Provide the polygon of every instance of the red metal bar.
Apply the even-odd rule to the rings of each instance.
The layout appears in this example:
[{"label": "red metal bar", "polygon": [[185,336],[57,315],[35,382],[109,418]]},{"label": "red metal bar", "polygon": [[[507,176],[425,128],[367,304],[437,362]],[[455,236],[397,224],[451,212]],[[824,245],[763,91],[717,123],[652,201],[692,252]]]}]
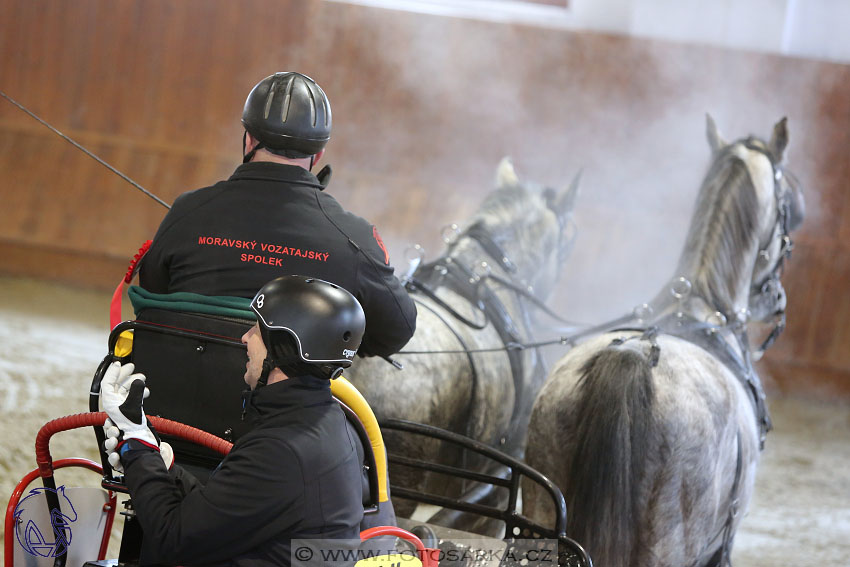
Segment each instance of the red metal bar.
[{"label": "red metal bar", "polygon": [[106,517],[106,526],[102,537],[101,544],[98,554],[98,560],[105,559],[108,547],[117,506],[117,494],[112,491],[108,491],[110,496],[107,506],[109,506]]},{"label": "red metal bar", "polygon": [[[17,485],[7,507],[5,521],[4,560],[5,566],[12,567],[14,556],[13,540],[15,531],[14,512],[22,493],[31,482],[39,477],[52,480],[55,469],[71,466],[81,466],[103,475],[102,465],[86,459],[76,458],[60,459],[54,463],[49,450],[49,443],[52,436],[57,433],[82,427],[95,426],[103,426],[108,414],[104,412],[89,412],[53,419],[42,427],[37,434],[35,445],[37,468],[26,475]],[[201,430],[178,422],[154,416],[148,416],[148,420],[162,433],[173,435],[208,448],[225,456],[232,447],[232,443]],[[111,511],[107,514],[108,529],[105,530],[98,559],[103,559],[106,553],[116,506],[116,495],[109,490]]]}]

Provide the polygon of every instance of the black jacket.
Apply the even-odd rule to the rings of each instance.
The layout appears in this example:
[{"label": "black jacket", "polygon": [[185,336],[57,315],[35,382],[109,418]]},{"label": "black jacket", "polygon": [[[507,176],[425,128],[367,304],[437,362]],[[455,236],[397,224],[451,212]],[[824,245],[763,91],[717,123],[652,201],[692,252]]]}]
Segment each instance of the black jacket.
[{"label": "black jacket", "polygon": [[363,306],[367,323],[360,353],[375,355],[389,355],[401,349],[414,333],[416,317],[415,305],[393,273],[388,254],[375,227],[363,219],[344,210],[334,198],[324,192],[316,177],[302,167],[266,162],[251,162],[239,166],[231,177],[210,187],[185,193],[178,197],[162,222],[140,267],[140,285],[153,293],[192,292],[201,294],[252,298],[259,288],[279,275],[292,274],[312,276],[338,284],[353,294]]},{"label": "black jacket", "polygon": [[353,438],[346,427],[344,414],[331,396],[329,382],[309,377],[296,377],[256,389],[249,404],[255,422],[254,428],[240,439],[203,487],[184,474],[167,472],[159,454],[151,450],[130,451],[129,458],[122,457],[126,483],[144,533],[142,564],[160,563],[193,565],[210,564],[249,566],[290,565],[291,539],[357,539],[363,512],[360,469]]}]

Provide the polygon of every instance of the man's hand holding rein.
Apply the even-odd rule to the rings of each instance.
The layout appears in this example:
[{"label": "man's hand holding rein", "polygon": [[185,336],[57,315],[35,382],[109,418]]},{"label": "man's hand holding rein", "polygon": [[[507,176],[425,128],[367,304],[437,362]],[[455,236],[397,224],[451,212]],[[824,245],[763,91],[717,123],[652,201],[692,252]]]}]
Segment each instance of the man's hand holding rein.
[{"label": "man's hand holding rein", "polygon": [[173,463],[173,454],[168,443],[161,443],[155,432],[148,423],[143,408],[143,400],[150,394],[145,385],[145,376],[140,373],[134,373],[135,368],[132,363],[122,364],[116,361],[109,366],[101,383],[100,394],[102,407],[109,417],[104,424],[105,433],[107,438],[104,444],[110,465],[119,472],[124,472],[123,467],[135,452],[153,450],[161,453],[168,469]]}]

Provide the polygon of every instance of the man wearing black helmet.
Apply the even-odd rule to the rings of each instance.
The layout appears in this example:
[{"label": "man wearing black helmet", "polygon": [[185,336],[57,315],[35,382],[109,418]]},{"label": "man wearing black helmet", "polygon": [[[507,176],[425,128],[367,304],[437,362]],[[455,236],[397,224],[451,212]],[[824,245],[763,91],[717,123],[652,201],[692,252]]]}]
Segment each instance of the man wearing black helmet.
[{"label": "man wearing black helmet", "polygon": [[261,284],[281,274],[306,274],[337,283],[352,293],[362,305],[368,320],[360,354],[387,356],[403,348],[415,330],[416,308],[395,275],[377,228],[361,218],[345,211],[334,198],[323,192],[331,176],[327,167],[317,176],[311,172],[330,137],[332,122],[330,102],[321,88],[308,76],[292,72],[281,72],[263,79],[250,92],[243,111],[243,163],[228,180],[179,196],[156,232],[152,246],[141,263],[140,286],[154,293],[189,292],[210,295],[250,297]]},{"label": "man wearing black helmet", "polygon": [[175,465],[169,473],[158,451],[158,441],[148,428],[142,405],[146,378],[114,363],[101,382],[101,402],[112,423],[107,425],[107,447],[110,462],[123,469],[136,514],[144,533],[141,563],[254,565],[291,565],[292,539],[357,541],[363,510],[360,473],[353,436],[346,427],[345,417],[330,393],[329,380],[350,364],[364,332],[365,318],[361,307],[350,293],[325,281],[299,276],[284,276],[267,283],[251,302],[258,321],[243,337],[249,356],[244,379],[251,389],[247,410],[253,421],[253,429],[240,439],[203,487]]}]

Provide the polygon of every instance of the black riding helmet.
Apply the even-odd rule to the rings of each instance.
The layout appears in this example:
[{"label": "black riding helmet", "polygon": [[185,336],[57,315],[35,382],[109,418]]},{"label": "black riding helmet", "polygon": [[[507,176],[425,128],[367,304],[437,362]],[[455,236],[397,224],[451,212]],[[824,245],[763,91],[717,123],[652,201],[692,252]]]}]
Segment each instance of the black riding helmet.
[{"label": "black riding helmet", "polygon": [[[299,158],[312,156],[320,152],[330,139],[332,120],[330,103],[323,90],[312,78],[297,72],[279,72],[260,81],[248,95],[243,109],[242,122],[246,131],[259,141],[257,149],[263,148],[290,158]],[[252,152],[245,156],[245,161],[251,160]]]},{"label": "black riding helmet", "polygon": [[347,291],[335,284],[322,280],[304,276],[288,275],[276,278],[262,287],[251,302],[268,355],[264,363],[260,383],[264,384],[271,369],[275,367],[292,368],[296,366],[306,367],[312,374],[326,378],[336,378],[343,369],[350,366],[362,339],[365,329],[365,315],[358,301]]}]

